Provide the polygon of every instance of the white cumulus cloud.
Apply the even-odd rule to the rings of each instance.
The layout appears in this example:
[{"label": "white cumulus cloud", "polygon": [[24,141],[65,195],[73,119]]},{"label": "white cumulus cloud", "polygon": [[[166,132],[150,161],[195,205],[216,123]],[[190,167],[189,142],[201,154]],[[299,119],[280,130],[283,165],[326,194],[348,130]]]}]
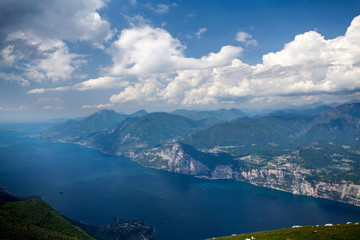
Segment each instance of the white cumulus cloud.
[{"label": "white cumulus cloud", "polygon": [[[146,23],[134,25],[120,32],[108,51],[113,61],[112,65],[105,70],[106,76],[85,81],[74,85],[59,87],[51,89],[33,89],[28,93],[39,93],[50,91],[83,90],[109,88],[113,87],[119,89],[119,93],[110,97],[110,104],[130,102],[136,102],[145,104],[149,102],[160,102],[170,104],[181,104],[185,105],[200,104],[206,105],[215,104],[245,102],[251,103],[280,101],[283,99],[296,98],[300,101],[306,99],[320,100],[325,99],[329,96],[353,93],[357,97],[360,89],[360,16],[353,19],[345,34],[332,39],[327,39],[318,32],[311,31],[295,36],[294,40],[284,45],[283,49],[263,55],[263,62],[253,66],[243,62],[239,59],[243,50],[240,46],[224,46],[217,52],[208,54],[199,58],[185,57],[186,46],[164,29],[153,27]],[[246,44],[251,44],[252,36],[244,32],[237,33],[237,41]],[[101,107],[107,105],[97,105]]]},{"label": "white cumulus cloud", "polygon": [[239,32],[238,32],[236,36],[236,40],[239,42],[244,43],[248,46],[250,45],[255,46],[259,45],[258,44],[257,40],[253,39],[252,40],[252,35],[249,34],[245,32],[241,31]]},{"label": "white cumulus cloud", "polygon": [[[242,101],[266,101],[292,96],[313,96],[337,94],[344,92],[355,92],[360,90],[360,16],[354,19],[344,35],[333,39],[326,39],[317,32],[311,31],[296,36],[293,41],[286,44],[282,50],[264,55],[262,63],[253,66],[245,63],[238,59],[242,50],[240,47],[225,46],[217,53],[211,53],[199,59],[185,57],[182,50],[186,47],[164,30],[145,26],[124,30],[113,46],[113,66],[110,70],[113,75],[136,75],[138,80],[133,82],[118,94],[110,98],[112,103],[132,101],[144,102],[149,101],[164,101],[168,103],[193,104],[207,104]],[[251,36],[243,33],[238,35],[238,41],[244,42],[252,40]]]},{"label": "white cumulus cloud", "polygon": [[229,64],[235,58],[239,56],[242,51],[242,47],[225,46],[217,53],[212,53],[199,59],[185,57],[183,53],[185,46],[179,40],[172,37],[166,30],[159,28],[154,28],[148,25],[144,25],[128,29],[124,29],[113,44],[110,53],[114,63],[109,72],[114,75],[129,75],[144,76],[154,74],[162,74],[173,73],[178,70],[197,68],[207,68],[216,66]]},{"label": "white cumulus cloud", "polygon": [[108,22],[99,15],[98,10],[105,6],[105,0],[82,0],[76,1],[66,0],[62,1],[54,0],[25,1],[17,0],[5,0],[0,2],[0,67],[12,67],[23,70],[21,74],[23,78],[40,82],[48,79],[55,82],[61,80],[68,80],[76,69],[85,61],[80,59],[82,57],[69,51],[66,41],[74,42],[79,41],[87,42],[99,48],[103,48],[103,43],[111,39],[113,33]]}]

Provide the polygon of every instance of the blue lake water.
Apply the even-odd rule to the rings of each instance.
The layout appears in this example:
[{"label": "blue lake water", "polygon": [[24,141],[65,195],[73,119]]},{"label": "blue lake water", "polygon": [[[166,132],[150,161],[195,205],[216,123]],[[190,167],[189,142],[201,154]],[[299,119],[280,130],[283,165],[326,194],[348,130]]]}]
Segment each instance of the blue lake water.
[{"label": "blue lake water", "polygon": [[295,195],[234,181],[220,180],[213,181],[146,168],[125,158],[109,156],[87,148],[73,144],[47,142],[37,138],[22,137],[37,132],[34,130],[8,131],[0,130],[0,184],[5,185],[9,191],[15,193],[34,194],[44,196],[44,200],[60,213],[79,220],[94,224],[103,224],[112,223],[112,216],[127,219],[141,219],[156,229],[155,239],[197,239],[288,227],[295,225],[311,225],[331,223],[342,223],[360,221],[360,208],[328,200]]}]

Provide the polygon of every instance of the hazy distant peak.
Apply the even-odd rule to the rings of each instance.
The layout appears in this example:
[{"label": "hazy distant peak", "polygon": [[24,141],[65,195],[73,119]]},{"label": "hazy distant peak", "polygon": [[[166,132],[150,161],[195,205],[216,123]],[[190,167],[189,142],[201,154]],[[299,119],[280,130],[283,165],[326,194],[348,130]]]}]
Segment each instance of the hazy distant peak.
[{"label": "hazy distant peak", "polygon": [[143,109],[142,109],[140,110],[139,110],[133,113],[128,115],[130,117],[141,117],[149,113],[145,110]]}]

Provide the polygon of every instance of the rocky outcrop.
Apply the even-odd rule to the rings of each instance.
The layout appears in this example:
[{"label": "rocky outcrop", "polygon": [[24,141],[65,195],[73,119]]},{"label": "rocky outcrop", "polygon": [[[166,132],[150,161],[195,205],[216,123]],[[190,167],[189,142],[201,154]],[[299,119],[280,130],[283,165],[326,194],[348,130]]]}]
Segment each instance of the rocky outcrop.
[{"label": "rocky outcrop", "polygon": [[306,175],[295,171],[290,171],[286,169],[254,169],[247,171],[242,171],[234,178],[237,180],[244,181],[256,185],[289,192],[294,194],[310,196],[320,198],[324,198],[343,202],[355,205],[360,207],[360,186],[346,181],[339,183],[320,182],[312,183],[306,180]]},{"label": "rocky outcrop", "polygon": [[173,172],[185,174],[190,175],[194,175],[198,176],[207,175],[209,172],[209,168],[207,167],[202,163],[194,159],[189,155],[185,153],[179,144],[175,144],[170,148],[168,148],[163,150],[156,154],[158,156],[157,157],[161,158],[165,161],[167,161],[167,170],[169,170]]},{"label": "rocky outcrop", "polygon": [[[262,168],[251,168],[243,169],[242,167],[229,165],[217,165],[211,168],[198,160],[193,158],[190,154],[186,153],[179,143],[169,144],[164,149],[152,149],[152,151],[144,152],[140,154],[131,154],[133,160],[138,162],[145,166],[168,171],[210,179],[229,179],[246,182],[259,186],[265,187],[288,192],[295,194],[329,199],[343,202],[355,205],[360,207],[360,186],[349,181],[345,181],[333,183],[322,181],[309,181],[308,177],[318,170],[311,169],[306,169],[297,164],[288,163],[288,158],[283,156],[274,158],[276,162],[281,162],[282,166],[278,166],[271,162]],[[240,159],[243,161],[255,161],[260,162],[263,160],[256,156],[247,156]]]},{"label": "rocky outcrop", "polygon": [[219,165],[215,167],[215,168],[211,173],[211,178],[214,179],[233,179],[237,176],[233,175],[235,174],[233,170],[230,166],[226,165]]},{"label": "rocky outcrop", "polygon": [[199,161],[193,158],[183,150],[180,144],[176,143],[167,145],[162,149],[155,149],[137,154],[133,153],[129,155],[131,159],[138,162],[144,166],[178,173],[189,175],[200,176],[209,176],[210,170],[206,165]]}]

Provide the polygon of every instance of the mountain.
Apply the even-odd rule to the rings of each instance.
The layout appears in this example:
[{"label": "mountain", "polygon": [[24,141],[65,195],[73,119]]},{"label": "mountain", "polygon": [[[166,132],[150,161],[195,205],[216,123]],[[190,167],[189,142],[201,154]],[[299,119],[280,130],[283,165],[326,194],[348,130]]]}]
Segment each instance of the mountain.
[{"label": "mountain", "polygon": [[270,116],[258,119],[243,118],[230,122],[221,123],[190,135],[190,136],[183,141],[197,148],[210,150],[216,148],[219,150],[223,149],[225,151],[235,156],[238,155],[243,155],[267,149],[280,149],[297,145],[293,141],[294,137],[304,131],[314,118],[308,117],[285,115],[277,115],[275,116]]},{"label": "mountain", "polygon": [[255,118],[259,118],[272,115],[283,114],[288,114],[304,116],[313,116],[318,114],[323,111],[342,104],[331,103],[329,104],[324,104],[324,103],[320,101],[321,102],[317,102],[310,104],[306,104],[298,106],[294,106],[292,105],[285,108],[266,109],[260,110],[262,111],[249,110],[250,114],[252,112],[251,116]]},{"label": "mountain", "polygon": [[306,143],[314,141],[327,141],[342,145],[357,145],[360,141],[360,103],[353,103],[351,104],[346,104],[342,105],[332,108],[320,113],[314,120],[310,127],[300,134],[298,138],[299,143]]},{"label": "mountain", "polygon": [[74,240],[78,240],[82,239],[87,240],[95,239],[88,235],[82,230],[72,225],[62,217],[46,203],[39,199],[32,199],[32,200],[9,202],[0,202],[0,239],[30,239],[39,239]]},{"label": "mountain", "polygon": [[209,150],[215,148],[221,149],[233,155],[242,155],[256,152],[261,150],[282,149],[306,144],[317,141],[327,141],[339,144],[353,145],[359,142],[360,130],[360,103],[352,103],[343,105],[323,111],[315,116],[307,116],[282,113],[276,113],[272,115],[256,119],[245,118],[218,124],[197,132],[186,138],[184,142],[197,148]]},{"label": "mountain", "polygon": [[62,130],[60,125],[56,126],[63,135],[59,138],[46,132],[42,135],[48,140],[73,142],[87,146],[109,154],[126,156],[147,167],[212,179],[231,179],[298,194],[331,199],[360,206],[360,178],[358,174],[360,166],[360,103],[350,103],[331,108],[324,106],[309,112],[276,112],[270,115],[254,118],[242,117],[229,121],[221,120],[221,122],[211,126],[207,125],[202,117],[209,119],[226,119],[225,115],[231,110],[207,111],[202,112],[178,110],[179,114],[188,115],[200,120],[195,120],[179,115],[164,113],[152,113],[136,118],[128,118],[106,129],[95,130],[94,124],[85,125],[83,121],[77,122],[79,129],[90,129],[85,134],[74,136],[72,132]]},{"label": "mountain", "polygon": [[100,131],[108,128],[114,125],[123,121],[128,118],[135,118],[143,116],[148,113],[144,110],[140,110],[131,114],[125,114],[117,113],[112,110],[101,110],[87,117],[80,120],[69,120],[63,123],[55,125],[42,133],[42,138],[54,141],[74,141],[72,142],[80,141],[88,135],[92,133]]},{"label": "mountain", "polygon": [[125,115],[119,114],[112,110],[101,110],[83,119],[78,121],[74,120],[69,120],[64,123],[56,125],[43,132],[42,133],[42,138],[54,141],[76,141],[88,135],[89,134],[109,127],[126,119],[128,117]]},{"label": "mountain", "polygon": [[305,239],[309,240],[326,239],[349,240],[355,240],[360,239],[360,225],[356,223],[349,223],[345,224],[327,224],[323,226],[315,225],[317,226],[294,226],[291,228],[276,230],[242,234],[238,235],[233,235],[228,237],[224,237],[216,238],[218,240],[228,240],[261,239],[271,240],[286,239],[302,240]]},{"label": "mountain", "polygon": [[123,121],[126,117],[126,116],[119,114],[112,110],[101,110],[87,117],[79,122],[79,126],[83,129],[95,130],[99,130],[107,128],[119,122]]},{"label": "mountain", "polygon": [[210,125],[221,122],[234,120],[235,119],[246,116],[246,114],[239,110],[234,108],[228,110],[226,109],[221,109],[213,111],[202,111],[190,110],[178,109],[171,113],[172,114],[183,116],[194,120],[198,120],[202,121],[208,125]]},{"label": "mountain", "polygon": [[144,148],[151,148],[156,146],[189,134],[194,132],[199,129],[204,127],[203,123],[189,119],[185,117],[163,113],[151,113],[142,117],[136,118],[129,118],[122,122],[104,131],[89,136],[94,147],[108,153],[117,153],[129,151],[137,151]]},{"label": "mountain", "polygon": [[347,104],[326,110],[314,116],[301,116],[290,114],[277,114],[260,118],[242,118],[212,126],[189,135],[180,142],[171,142],[131,155],[131,158],[145,166],[184,174],[213,179],[231,179],[298,194],[331,199],[360,206],[360,199],[358,195],[360,188],[360,178],[358,174],[360,167],[359,135],[360,121],[360,103]]},{"label": "mountain", "polygon": [[331,107],[326,105],[323,105],[313,108],[298,109],[290,108],[283,109],[274,111],[266,115],[283,115],[285,114],[303,116],[314,116],[320,113],[329,109],[331,109]]},{"label": "mountain", "polygon": [[144,116],[148,114],[148,112],[142,109],[143,110],[140,110],[131,114],[127,115],[127,117],[135,118]]}]

